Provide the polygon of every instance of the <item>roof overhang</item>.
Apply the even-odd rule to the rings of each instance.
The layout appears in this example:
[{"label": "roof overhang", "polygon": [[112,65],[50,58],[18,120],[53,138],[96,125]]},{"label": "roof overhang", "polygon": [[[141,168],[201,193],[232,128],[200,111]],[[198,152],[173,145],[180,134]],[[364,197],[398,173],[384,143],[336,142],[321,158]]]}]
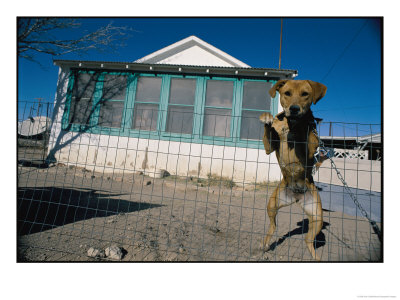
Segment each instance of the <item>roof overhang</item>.
[{"label": "roof overhang", "polygon": [[297,76],[298,74],[297,70],[286,70],[282,69],[260,68],[236,67],[203,66],[183,65],[156,64],[146,63],[124,62],[87,61],[69,60],[53,60],[54,64],[62,68],[86,69],[115,71],[124,72],[138,72],[161,73],[172,73],[190,75],[190,74],[199,75],[241,77],[271,78],[282,79],[291,79]]}]

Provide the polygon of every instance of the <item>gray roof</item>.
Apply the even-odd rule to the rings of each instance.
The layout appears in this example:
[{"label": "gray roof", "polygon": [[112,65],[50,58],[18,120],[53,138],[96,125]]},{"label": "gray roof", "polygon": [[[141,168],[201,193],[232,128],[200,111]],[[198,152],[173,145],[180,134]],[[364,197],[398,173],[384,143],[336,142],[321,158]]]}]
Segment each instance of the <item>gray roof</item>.
[{"label": "gray roof", "polygon": [[359,143],[371,142],[374,143],[381,143],[381,133],[376,133],[378,134],[373,134],[362,136],[356,137],[358,136],[345,136],[347,137],[339,136],[320,136],[320,139],[327,140],[341,140],[339,141],[346,140],[353,140]]},{"label": "gray roof", "polygon": [[187,74],[195,74],[231,76],[260,77],[273,77],[282,79],[295,77],[299,74],[297,70],[278,69],[268,68],[231,67],[213,66],[182,65],[162,64],[141,63],[133,62],[121,62],[99,61],[64,60],[53,60],[54,64],[60,67],[91,69],[116,70],[120,71],[153,72],[169,72]]},{"label": "gray roof", "polygon": [[360,137],[359,140],[363,142],[382,143],[381,142],[381,133],[376,133],[378,134],[367,135]]}]

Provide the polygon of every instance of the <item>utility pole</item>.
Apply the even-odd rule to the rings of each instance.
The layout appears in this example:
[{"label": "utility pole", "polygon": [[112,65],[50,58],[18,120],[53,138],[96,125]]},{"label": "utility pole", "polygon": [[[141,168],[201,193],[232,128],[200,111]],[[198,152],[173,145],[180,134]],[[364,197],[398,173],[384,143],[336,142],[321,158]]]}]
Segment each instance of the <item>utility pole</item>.
[{"label": "utility pole", "polygon": [[41,105],[41,100],[42,102],[43,98],[33,98],[39,101],[38,102],[37,116],[39,116],[40,109]]},{"label": "utility pole", "polygon": [[279,59],[279,69],[281,69],[281,59],[282,43],[282,39],[283,23],[283,18],[281,18],[281,24],[280,39],[280,44]]}]

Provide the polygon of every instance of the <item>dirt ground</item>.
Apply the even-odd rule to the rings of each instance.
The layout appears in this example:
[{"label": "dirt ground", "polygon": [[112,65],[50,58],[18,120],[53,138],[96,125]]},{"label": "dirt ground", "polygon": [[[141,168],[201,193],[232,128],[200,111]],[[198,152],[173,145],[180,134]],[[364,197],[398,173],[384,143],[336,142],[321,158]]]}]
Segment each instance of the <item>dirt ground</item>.
[{"label": "dirt ground", "polygon": [[[50,168],[18,165],[17,229],[18,261],[107,261],[107,258],[94,258],[86,256],[88,249],[92,247],[101,250],[113,245],[123,248],[124,255],[121,261],[313,261],[303,240],[308,229],[308,219],[297,205],[280,209],[277,219],[277,230],[270,249],[266,253],[261,250],[260,244],[269,224],[266,208],[268,196],[273,192],[273,183],[243,187],[225,179],[211,177],[207,179],[167,177],[156,179],[140,174],[115,174],[94,173],[82,168],[59,164]],[[317,251],[323,261],[382,261],[381,244],[366,219],[347,215],[341,212],[324,211],[324,226],[317,238]]]}]

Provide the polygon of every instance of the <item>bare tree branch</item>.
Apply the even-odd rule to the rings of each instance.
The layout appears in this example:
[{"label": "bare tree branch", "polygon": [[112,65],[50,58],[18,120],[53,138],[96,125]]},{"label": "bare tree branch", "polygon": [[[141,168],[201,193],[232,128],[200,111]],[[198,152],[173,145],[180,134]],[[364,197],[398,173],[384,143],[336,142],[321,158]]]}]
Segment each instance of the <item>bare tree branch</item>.
[{"label": "bare tree branch", "polygon": [[128,33],[133,31],[133,29],[125,26],[121,27],[115,26],[111,23],[106,26],[100,28],[93,32],[86,33],[75,39],[58,39],[57,36],[63,30],[77,29],[82,25],[74,19],[60,18],[18,18],[18,56],[35,62],[35,54],[42,53],[54,56],[58,56],[67,54],[73,52],[79,55],[84,55],[90,50],[95,49],[101,52],[112,51],[124,46],[124,42],[130,37]]}]

